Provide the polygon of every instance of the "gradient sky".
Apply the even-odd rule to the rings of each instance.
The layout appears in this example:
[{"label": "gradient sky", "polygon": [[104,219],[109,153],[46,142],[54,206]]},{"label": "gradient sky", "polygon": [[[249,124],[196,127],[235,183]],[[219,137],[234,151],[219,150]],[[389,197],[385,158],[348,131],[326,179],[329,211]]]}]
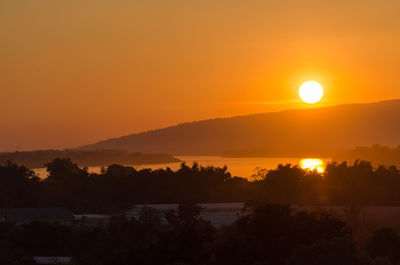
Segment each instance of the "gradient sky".
[{"label": "gradient sky", "polygon": [[298,98],[298,88],[304,81],[315,80],[325,88],[325,98],[313,107],[354,102],[371,102],[400,97],[400,0],[339,0],[331,1],[309,0],[218,0],[145,0],[91,0],[1,0],[0,5],[0,151],[73,147],[104,139],[167,126],[186,121],[306,107]]}]

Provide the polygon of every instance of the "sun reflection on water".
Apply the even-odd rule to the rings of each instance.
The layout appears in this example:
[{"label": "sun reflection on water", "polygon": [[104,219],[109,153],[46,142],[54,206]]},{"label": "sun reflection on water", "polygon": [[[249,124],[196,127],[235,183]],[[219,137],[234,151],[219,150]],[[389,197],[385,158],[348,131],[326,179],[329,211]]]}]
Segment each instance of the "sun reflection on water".
[{"label": "sun reflection on water", "polygon": [[310,158],[306,158],[308,159],[302,159],[300,162],[300,167],[303,169],[307,169],[312,171],[315,170],[320,173],[323,173],[325,169],[324,166],[324,162],[320,159]]}]

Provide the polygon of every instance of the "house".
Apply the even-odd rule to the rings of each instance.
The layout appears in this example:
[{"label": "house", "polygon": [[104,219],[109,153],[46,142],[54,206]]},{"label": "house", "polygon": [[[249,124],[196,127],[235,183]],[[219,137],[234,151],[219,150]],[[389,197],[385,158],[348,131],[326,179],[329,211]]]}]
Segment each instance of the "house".
[{"label": "house", "polygon": [[0,221],[11,221],[15,222],[19,224],[28,223],[35,221],[53,223],[58,223],[67,225],[71,224],[74,219],[73,215],[68,209],[59,207],[59,208],[56,207],[52,208],[6,208],[0,209]]},{"label": "house", "polygon": [[[244,208],[245,204],[243,203],[202,203],[197,205],[201,207],[200,217],[207,221],[210,221],[214,226],[219,227],[223,225],[228,225],[234,222],[242,212]],[[164,213],[170,210],[175,210],[179,208],[179,204],[144,204],[140,205],[136,205],[125,210],[124,215],[129,218],[133,218],[138,219],[143,208],[150,208],[161,214],[161,218]]]}]

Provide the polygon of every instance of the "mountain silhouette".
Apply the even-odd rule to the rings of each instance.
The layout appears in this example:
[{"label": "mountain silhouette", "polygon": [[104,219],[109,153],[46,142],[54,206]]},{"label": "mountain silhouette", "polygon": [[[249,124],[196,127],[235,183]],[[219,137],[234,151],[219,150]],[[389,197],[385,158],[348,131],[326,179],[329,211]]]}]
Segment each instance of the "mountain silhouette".
[{"label": "mountain silhouette", "polygon": [[309,156],[330,156],[341,150],[358,146],[366,146],[377,144],[388,146],[397,146],[400,142],[400,99],[375,103],[359,104],[350,104],[311,109],[300,109],[215,119],[185,123],[174,126],[106,140],[79,148],[88,150],[99,149],[116,149],[149,153],[169,153],[175,155],[205,155],[248,156],[294,157]]}]

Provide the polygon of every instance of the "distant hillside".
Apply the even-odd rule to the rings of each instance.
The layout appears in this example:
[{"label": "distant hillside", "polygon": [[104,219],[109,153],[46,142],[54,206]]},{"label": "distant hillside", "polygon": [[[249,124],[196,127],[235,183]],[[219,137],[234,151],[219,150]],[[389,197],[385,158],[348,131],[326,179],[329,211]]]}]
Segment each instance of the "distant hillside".
[{"label": "distant hillside", "polygon": [[331,156],[339,150],[352,148],[356,146],[367,146],[375,144],[380,144],[388,146],[397,146],[400,142],[400,100],[393,100],[376,103],[362,104],[352,104],[314,109],[302,109],[217,119],[186,123],[170,127],[107,140],[81,147],[86,150],[97,149],[112,149],[131,150],[141,152],[156,152],[169,153],[177,155],[214,155],[237,156],[295,156]]},{"label": "distant hillside", "polygon": [[334,156],[333,160],[340,162],[345,161],[352,163],[358,159],[372,162],[373,166],[378,167],[376,166],[382,165],[389,166],[394,165],[400,168],[400,146],[393,148],[386,147],[378,145],[374,145],[371,147],[360,147],[342,152]]},{"label": "distant hillside", "polygon": [[19,165],[23,165],[29,168],[40,168],[57,158],[68,158],[82,167],[87,166],[108,166],[112,164],[131,165],[156,164],[163,163],[179,162],[180,160],[168,154],[153,154],[131,153],[119,150],[95,150],[91,151],[77,150],[39,150],[37,151],[32,151],[5,153],[0,153],[0,164],[4,164],[10,161]]}]

